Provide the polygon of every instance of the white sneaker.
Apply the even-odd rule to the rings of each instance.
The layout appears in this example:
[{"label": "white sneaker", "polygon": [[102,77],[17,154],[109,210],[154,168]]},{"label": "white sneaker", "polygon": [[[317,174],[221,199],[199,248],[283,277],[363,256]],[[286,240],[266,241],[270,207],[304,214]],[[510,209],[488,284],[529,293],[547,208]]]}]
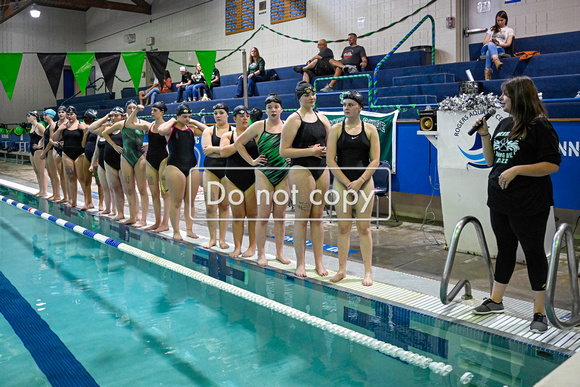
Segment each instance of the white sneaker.
[{"label": "white sneaker", "polygon": [[325,87],[320,90],[320,92],[324,93],[328,92],[332,92],[333,90],[333,89],[328,83]]},{"label": "white sneaker", "polygon": [[356,66],[350,65],[345,65],[343,68],[343,72],[348,74],[352,74],[357,73],[359,72]]}]

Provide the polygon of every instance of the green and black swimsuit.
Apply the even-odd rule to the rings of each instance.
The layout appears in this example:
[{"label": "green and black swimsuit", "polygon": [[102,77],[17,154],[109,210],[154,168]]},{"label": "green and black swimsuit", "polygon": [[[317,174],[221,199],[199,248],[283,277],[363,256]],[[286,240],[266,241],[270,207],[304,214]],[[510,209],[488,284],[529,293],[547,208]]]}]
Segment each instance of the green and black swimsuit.
[{"label": "green and black swimsuit", "polygon": [[285,158],[282,158],[279,153],[281,137],[281,133],[276,133],[276,134],[267,132],[266,127],[266,120],[264,120],[264,129],[257,143],[259,154],[266,156],[267,160],[266,164],[262,166],[258,166],[258,168],[268,179],[272,183],[274,187],[284,180],[288,174],[288,170],[289,166]]},{"label": "green and black swimsuit", "polygon": [[140,157],[144,154],[143,147],[144,134],[143,131],[134,129],[127,128],[125,125],[126,121],[122,130],[123,146],[123,156],[129,164],[133,167],[135,166]]}]

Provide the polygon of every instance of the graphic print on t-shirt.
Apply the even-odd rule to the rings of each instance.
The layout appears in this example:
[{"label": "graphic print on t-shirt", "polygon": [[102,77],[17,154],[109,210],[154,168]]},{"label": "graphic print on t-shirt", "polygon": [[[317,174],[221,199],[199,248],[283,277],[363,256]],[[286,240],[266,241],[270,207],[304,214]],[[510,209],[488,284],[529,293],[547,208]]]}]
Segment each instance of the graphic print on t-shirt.
[{"label": "graphic print on t-shirt", "polygon": [[[514,156],[520,148],[519,145],[519,139],[515,140],[510,140],[508,136],[509,136],[510,132],[504,132],[498,134],[494,143],[494,152],[497,164],[507,164]],[[501,135],[505,138],[498,139]]]}]

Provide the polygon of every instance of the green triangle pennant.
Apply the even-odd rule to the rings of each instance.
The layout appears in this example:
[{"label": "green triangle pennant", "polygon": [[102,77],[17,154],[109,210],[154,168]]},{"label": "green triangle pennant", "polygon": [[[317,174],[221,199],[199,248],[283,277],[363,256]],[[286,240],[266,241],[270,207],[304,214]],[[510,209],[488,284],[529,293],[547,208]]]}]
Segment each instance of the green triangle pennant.
[{"label": "green triangle pennant", "polygon": [[140,84],[141,76],[143,70],[143,66],[146,54],[145,51],[140,51],[136,52],[123,52],[121,53],[127,69],[134,84],[136,94],[138,94],[139,84]]},{"label": "green triangle pennant", "polygon": [[9,99],[11,101],[22,60],[24,54],[20,53],[0,53],[0,80]]},{"label": "green triangle pennant", "polygon": [[95,53],[75,52],[68,52],[67,55],[72,70],[79,87],[83,95],[85,95],[88,81],[92,67],[93,60],[94,60]]},{"label": "green triangle pennant", "polygon": [[196,55],[199,63],[200,63],[204,77],[209,87],[211,87],[211,80],[213,72],[215,66],[216,56],[216,50],[202,50],[204,51],[198,50],[200,51],[196,51]]}]

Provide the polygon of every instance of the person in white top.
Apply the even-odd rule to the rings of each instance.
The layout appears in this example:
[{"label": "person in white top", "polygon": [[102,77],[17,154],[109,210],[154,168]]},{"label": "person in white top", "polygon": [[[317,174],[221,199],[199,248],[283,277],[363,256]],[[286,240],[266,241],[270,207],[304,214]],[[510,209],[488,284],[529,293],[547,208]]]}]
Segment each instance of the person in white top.
[{"label": "person in white top", "polygon": [[491,80],[492,67],[492,60],[498,71],[503,67],[503,63],[499,59],[498,55],[505,52],[505,49],[511,46],[513,41],[514,33],[513,28],[507,27],[508,19],[508,14],[502,10],[496,14],[496,23],[487,31],[481,52],[482,55],[486,55],[485,74],[485,80]]}]

